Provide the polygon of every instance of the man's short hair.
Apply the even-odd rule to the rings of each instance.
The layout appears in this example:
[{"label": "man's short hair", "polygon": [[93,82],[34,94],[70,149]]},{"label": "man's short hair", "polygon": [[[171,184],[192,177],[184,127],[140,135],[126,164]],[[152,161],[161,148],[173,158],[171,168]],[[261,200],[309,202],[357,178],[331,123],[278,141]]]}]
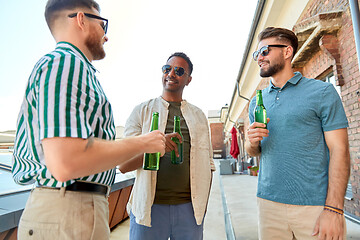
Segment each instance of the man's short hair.
[{"label": "man's short hair", "polygon": [[259,33],[258,38],[259,41],[269,38],[274,37],[278,39],[279,41],[284,42],[291,45],[293,49],[293,58],[298,48],[298,39],[294,32],[290,30],[283,28],[268,27],[263,30],[263,31]]},{"label": "man's short hair", "polygon": [[100,12],[100,8],[98,4],[93,0],[48,0],[48,1],[45,8],[45,18],[50,31],[52,31],[53,26],[56,19],[57,19],[58,15],[59,12],[65,10],[70,10],[78,8],[83,8],[91,10],[94,8],[98,11]]},{"label": "man's short hair", "polygon": [[167,61],[171,58],[177,56],[175,57],[180,57],[184,59],[188,64],[189,70],[189,74],[190,76],[193,70],[193,65],[190,59],[185,53],[181,52],[176,52],[172,54],[167,60]]}]

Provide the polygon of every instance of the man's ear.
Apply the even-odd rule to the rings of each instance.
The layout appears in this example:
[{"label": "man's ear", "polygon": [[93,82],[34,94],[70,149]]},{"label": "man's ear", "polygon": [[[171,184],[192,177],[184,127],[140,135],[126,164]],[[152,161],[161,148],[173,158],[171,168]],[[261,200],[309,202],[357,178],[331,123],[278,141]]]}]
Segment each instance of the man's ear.
[{"label": "man's ear", "polygon": [[87,22],[85,20],[85,16],[83,12],[78,12],[77,17],[76,15],[77,23],[77,24],[80,29],[84,31],[85,30],[87,26]]},{"label": "man's ear", "polygon": [[291,58],[290,59],[293,57],[293,47],[290,45],[286,47],[285,52],[285,59]]},{"label": "man's ear", "polygon": [[191,75],[190,77],[189,75],[188,80],[186,84],[186,86],[188,86],[192,79]]}]

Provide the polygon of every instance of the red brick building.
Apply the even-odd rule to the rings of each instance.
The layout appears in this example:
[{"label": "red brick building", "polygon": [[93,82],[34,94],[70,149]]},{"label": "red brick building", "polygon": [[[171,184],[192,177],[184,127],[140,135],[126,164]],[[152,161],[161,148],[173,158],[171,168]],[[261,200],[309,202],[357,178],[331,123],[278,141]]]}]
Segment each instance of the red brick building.
[{"label": "red brick building", "polygon": [[224,137],[223,124],[220,120],[220,111],[209,111],[208,116],[209,123],[210,127],[211,136],[211,140],[213,151],[213,157],[216,158],[225,158],[226,156],[225,146],[224,141]]}]

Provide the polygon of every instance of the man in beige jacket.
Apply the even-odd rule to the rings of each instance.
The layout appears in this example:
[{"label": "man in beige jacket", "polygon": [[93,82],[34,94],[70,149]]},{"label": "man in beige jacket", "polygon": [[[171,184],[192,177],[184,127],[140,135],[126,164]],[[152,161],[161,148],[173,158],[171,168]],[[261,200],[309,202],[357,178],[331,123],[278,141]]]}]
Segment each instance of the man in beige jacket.
[{"label": "man in beige jacket", "polygon": [[[166,153],[160,160],[160,166],[158,171],[151,171],[142,169],[143,155],[139,156],[131,162],[120,165],[120,171],[125,172],[137,169],[134,187],[128,205],[131,220],[130,225],[130,240],[149,239],[163,240],[172,239],[203,239],[203,222],[209,196],[212,177],[212,173],[215,169],[212,157],[212,149],[207,118],[202,111],[182,98],[183,90],[192,80],[191,74],[193,66],[189,58],[184,53],[178,52],[171,55],[162,69],[163,73],[162,81],[163,85],[163,91],[162,96],[145,102],[135,107],[128,120],[125,127],[125,136],[136,136],[150,131],[151,117],[153,112],[159,112],[159,130],[166,133]],[[170,161],[170,153],[173,149],[177,153],[177,146],[170,138],[175,136],[181,139],[180,135],[173,133],[174,116],[180,116],[180,122],[182,135],[184,163],[175,166]]]}]

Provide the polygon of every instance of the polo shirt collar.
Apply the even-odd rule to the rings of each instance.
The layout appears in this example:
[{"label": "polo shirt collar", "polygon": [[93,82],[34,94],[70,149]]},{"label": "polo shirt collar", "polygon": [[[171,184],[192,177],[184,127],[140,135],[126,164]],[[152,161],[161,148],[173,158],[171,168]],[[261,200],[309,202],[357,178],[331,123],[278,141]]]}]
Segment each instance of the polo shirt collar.
[{"label": "polo shirt collar", "polygon": [[68,42],[63,41],[56,43],[56,49],[62,49],[73,52],[76,55],[84,61],[92,68],[95,73],[97,70],[88,59],[81,51],[79,48],[72,44]]},{"label": "polo shirt collar", "polygon": [[[295,72],[293,77],[287,81],[285,85],[281,88],[283,89],[289,85],[290,84],[295,85],[301,80],[302,76],[303,75],[299,72]],[[270,92],[276,89],[279,89],[279,87],[274,86],[271,80],[270,81],[270,86],[269,84],[268,92]]]}]

